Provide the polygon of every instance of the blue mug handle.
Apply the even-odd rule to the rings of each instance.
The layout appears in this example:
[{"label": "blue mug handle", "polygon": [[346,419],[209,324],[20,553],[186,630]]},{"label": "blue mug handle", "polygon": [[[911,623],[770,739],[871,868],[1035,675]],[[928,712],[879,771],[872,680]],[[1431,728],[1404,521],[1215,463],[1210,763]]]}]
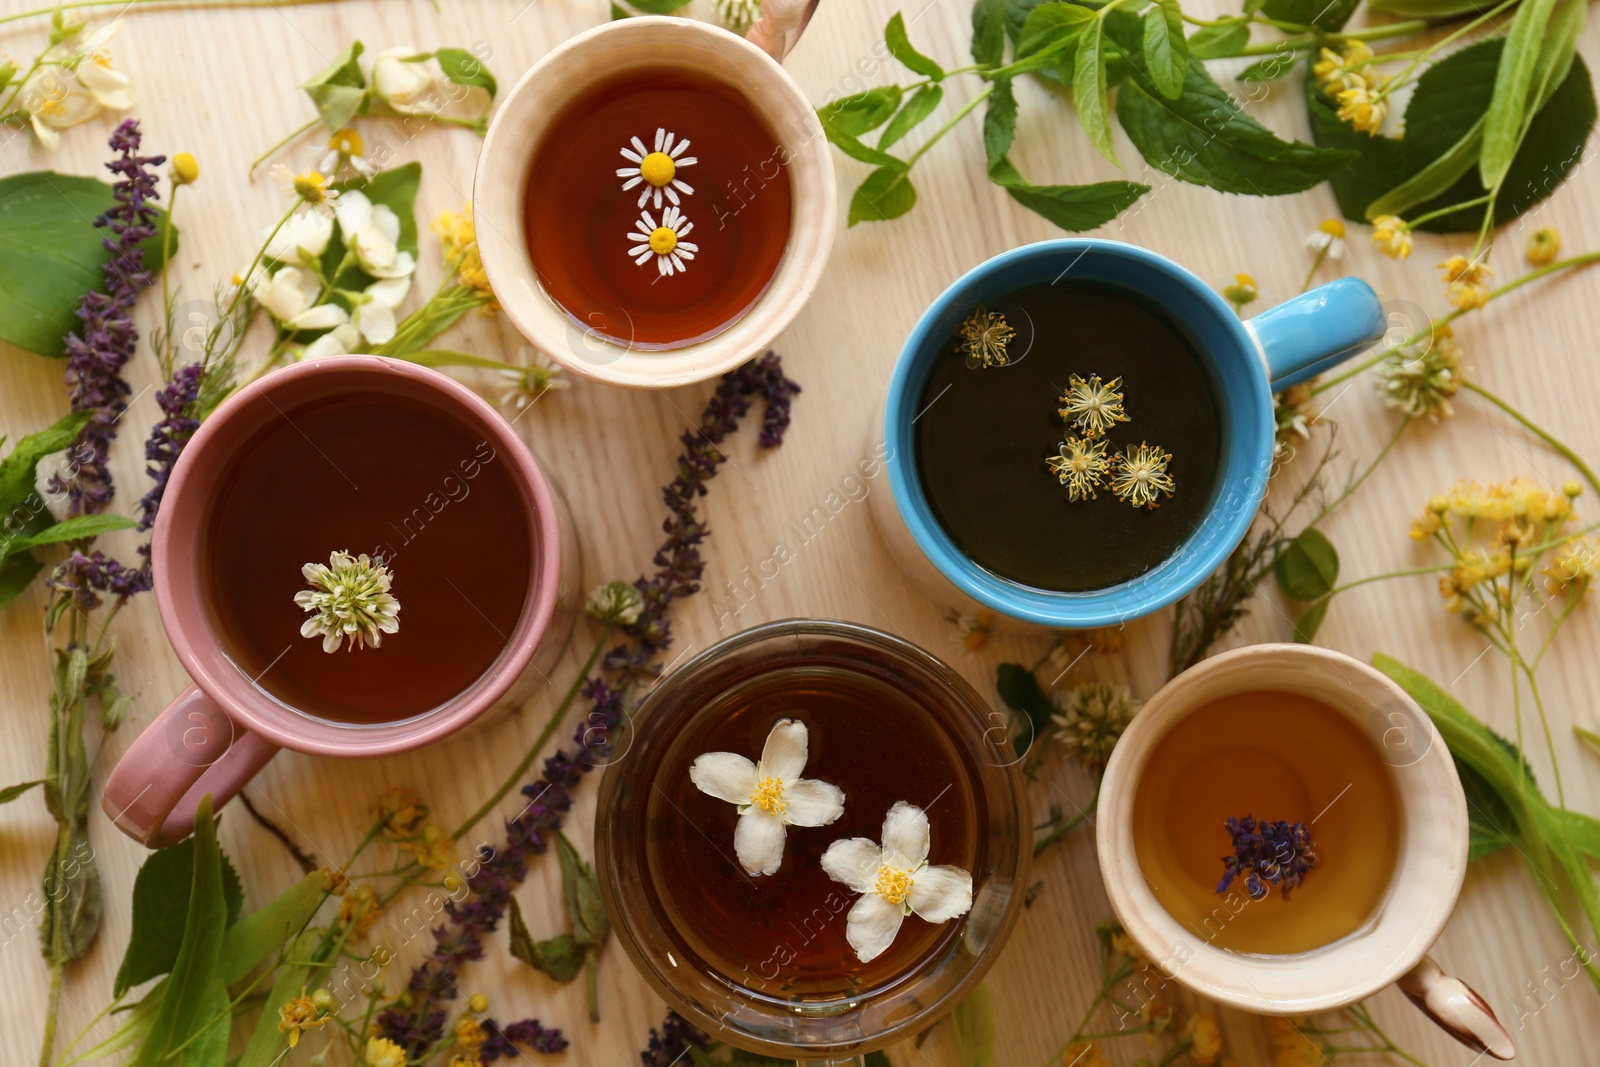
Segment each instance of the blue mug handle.
[{"label": "blue mug handle", "polygon": [[1305,293],[1249,319],[1245,325],[1256,338],[1265,356],[1274,392],[1305,381],[1344,361],[1383,336],[1386,324],[1382,306],[1373,288],[1361,279],[1346,277]]}]

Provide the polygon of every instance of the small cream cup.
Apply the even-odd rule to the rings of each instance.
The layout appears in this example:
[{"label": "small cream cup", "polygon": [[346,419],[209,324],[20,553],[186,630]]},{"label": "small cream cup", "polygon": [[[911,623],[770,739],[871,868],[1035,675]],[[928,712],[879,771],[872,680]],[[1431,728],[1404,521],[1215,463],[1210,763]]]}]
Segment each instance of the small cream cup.
[{"label": "small cream cup", "polygon": [[[634,17],[600,25],[561,44],[526,72],[506,97],[489,128],[477,165],[473,202],[480,253],[492,287],[507,316],[529,342],[572,373],[604,383],[637,388],[673,387],[712,378],[762,354],[799,313],[818,283],[832,246],[837,214],[835,179],[829,147],[816,112],[777,60],[796,39],[812,6],[789,0],[775,0],[746,39],[710,24],[677,17]],[[684,347],[644,351],[589,329],[550,296],[539,282],[525,243],[525,192],[534,153],[554,116],[597,82],[636,68],[687,69],[737,87],[780,144],[791,185],[792,215],[788,244],[766,291],[744,315],[716,335]],[[598,254],[596,249],[578,248],[572,255]]]},{"label": "small cream cup", "polygon": [[[1140,711],[1116,746],[1101,785],[1096,832],[1099,863],[1108,897],[1126,932],[1162,974],[1206,998],[1250,1012],[1288,1016],[1314,1014],[1348,1006],[1394,984],[1438,1025],[1472,1049],[1505,1060],[1515,1056],[1511,1038],[1482,997],[1461,981],[1444,973],[1427,954],[1443,930],[1459,896],[1468,862],[1468,818],[1465,798],[1451,757],[1429,718],[1396,683],[1375,669],[1339,652],[1301,644],[1256,644],[1217,655],[1172,679]],[[1389,769],[1401,807],[1401,852],[1386,896],[1365,928],[1311,952],[1276,956],[1245,954],[1220,949],[1170,915],[1156,898],[1140,869],[1132,827],[1137,784],[1155,751],[1172,728],[1198,708],[1231,694],[1265,690],[1285,691],[1311,697],[1349,717],[1369,739]]]}]

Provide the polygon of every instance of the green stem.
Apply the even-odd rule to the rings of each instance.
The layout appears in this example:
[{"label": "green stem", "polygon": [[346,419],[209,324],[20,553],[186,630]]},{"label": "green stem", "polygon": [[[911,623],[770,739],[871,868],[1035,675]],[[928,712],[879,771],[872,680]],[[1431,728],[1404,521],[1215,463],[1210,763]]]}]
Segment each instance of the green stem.
[{"label": "green stem", "polygon": [[1593,490],[1600,494],[1600,480],[1595,473],[1573,450],[1551,435],[1495,394],[1474,382],[1468,381],[1462,387],[1475,393],[1499,408],[1569,462],[1578,471]]},{"label": "green stem", "polygon": [[[3,105],[0,105],[0,114],[9,114],[13,105],[27,81],[39,68],[43,63],[44,53],[40,53],[34,59],[29,67],[16,82],[15,86]],[[0,24],[7,20],[0,19]]]},{"label": "green stem", "polygon": [[[249,8],[254,7],[275,8],[330,2],[334,0],[193,0],[189,3],[182,0],[78,0],[70,5],[74,9],[105,7],[116,7],[131,11],[153,7],[158,10]],[[59,4],[0,16],[0,25],[29,18],[52,14],[59,9]]]},{"label": "green stem", "polygon": [[258,166],[269,157],[286,145],[302,136],[321,123],[321,118],[314,118],[293,131],[264,151],[261,155],[252,161],[247,171],[247,177],[252,174]]},{"label": "green stem", "polygon": [[452,834],[452,838],[459,840],[474,826],[491,812],[511,791],[523,777],[564,718],[596,664],[609,639],[613,627],[611,623],[605,623],[591,653],[567,692],[521,761],[486,803],[465,820]]},{"label": "green stem", "polygon": [[1063,838],[1079,825],[1087,821],[1097,807],[1098,795],[1084,808],[1076,816],[1060,824],[1048,834],[1034,843],[1033,854],[1036,858],[1049,847]]},{"label": "green stem", "polygon": [[1450,571],[1454,568],[1454,564],[1443,564],[1438,566],[1416,568],[1373,575],[1361,578],[1333,588],[1327,595],[1331,597],[1366,584],[1390,579],[1423,575]]},{"label": "green stem", "polygon": [[1330,34],[1314,33],[1272,41],[1257,42],[1246,46],[1233,55],[1239,56],[1269,55],[1278,53],[1286,47],[1294,51],[1301,51],[1319,47],[1329,40],[1352,40],[1371,41],[1412,34],[1429,28],[1431,24],[1427,20],[1416,19]]},{"label": "green stem", "polygon": [[1317,271],[1327,257],[1328,251],[1331,246],[1332,239],[1330,234],[1330,241],[1319,249],[1303,281],[1300,293],[1306,292],[1309,288]]},{"label": "green stem", "polygon": [[1492,199],[1487,193],[1482,196],[1466,201],[1431,211],[1408,221],[1408,226],[1413,229],[1428,221],[1487,203]]},{"label": "green stem", "polygon": [[183,183],[174,181],[170,192],[166,219],[162,229],[161,270],[164,320],[168,325],[164,339],[166,351],[163,361],[165,370],[170,377],[175,359],[172,334],[170,327],[173,323],[172,302],[169,274],[171,255],[171,235],[173,230],[172,221],[175,217],[176,201]]},{"label": "green stem", "polygon": [[958,111],[921,146],[909,156],[906,162],[908,169],[913,165],[941,138],[993,93],[995,87],[991,85],[978,94]]}]

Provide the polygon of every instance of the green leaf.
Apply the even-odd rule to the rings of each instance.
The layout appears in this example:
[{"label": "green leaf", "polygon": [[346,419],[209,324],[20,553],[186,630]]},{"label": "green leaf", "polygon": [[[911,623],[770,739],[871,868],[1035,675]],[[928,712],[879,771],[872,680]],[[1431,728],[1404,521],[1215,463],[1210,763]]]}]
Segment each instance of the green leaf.
[{"label": "green leaf", "polygon": [[42,568],[41,564],[29,555],[17,555],[5,560],[0,566],[0,610],[2,610],[26,588]]},{"label": "green leaf", "polygon": [[857,137],[886,123],[901,105],[903,90],[897,85],[879,87],[845,97],[818,109],[818,115],[825,128],[829,128]]},{"label": "green leaf", "polygon": [[961,1067],[992,1067],[995,1061],[994,1048],[996,1037],[996,1027],[992,995],[986,983],[980,983],[954,1010],[952,1017],[959,1041]]},{"label": "green leaf", "polygon": [[1305,644],[1313,643],[1317,632],[1324,621],[1331,602],[1332,597],[1323,597],[1312,604],[1296,622],[1294,633],[1295,642]]},{"label": "green leaf", "polygon": [[[106,292],[103,267],[109,255],[103,244],[105,231],[94,226],[95,219],[115,204],[111,185],[94,179],[46,171],[17,174],[0,180],[0,340],[43,356],[62,357],[66,336],[82,325],[74,313],[87,291]],[[144,270],[154,275],[160,271],[162,230],[167,224],[166,214],[150,205],[157,213],[157,234],[142,244]],[[173,228],[172,246],[177,247],[177,228]]]},{"label": "green leaf", "polygon": [[[1580,726],[1575,725],[1573,729],[1576,735],[1594,751],[1600,754],[1600,734]],[[26,786],[12,788],[26,789]],[[5,799],[12,799],[8,795]]]},{"label": "green leaf", "polygon": [[928,118],[943,99],[943,87],[932,85],[919,89],[892,118],[880,137],[877,147],[880,151],[887,149]]},{"label": "green leaf", "polygon": [[1097,20],[1091,9],[1074,4],[1051,2],[1033,9],[1022,28],[1013,65],[1023,71],[1057,67],[1068,71],[1072,69],[1079,37],[1088,23]]},{"label": "green leaf", "polygon": [[888,50],[900,63],[915,73],[936,80],[942,79],[944,75],[943,68],[934,60],[915,49],[910,43],[902,14],[897,11],[889,21],[885,30],[885,39]]},{"label": "green leaf", "polygon": [[1243,112],[1236,101],[1212,80],[1201,63],[1190,63],[1182,95],[1174,102],[1149,91],[1140,79],[1132,79],[1120,92],[1117,111],[1123,127],[1149,164],[1177,178],[1227,192],[1258,195],[1281,195],[1302,191],[1323,182],[1354,158],[1356,153],[1323,149],[1297,142],[1284,142]]},{"label": "green leaf", "polygon": [[266,999],[262,1017],[235,1067],[274,1067],[282,1062],[287,1049],[287,1035],[276,1026],[277,1008],[297,995],[310,981],[312,954],[321,936],[317,930],[307,930],[300,934],[291,948],[287,959],[278,969],[276,978]]},{"label": "green leaf", "polygon": [[892,1064],[887,1054],[883,1051],[879,1050],[867,1054],[864,1058],[864,1067],[892,1067]]},{"label": "green leaf", "polygon": [[517,900],[513,897],[510,903],[508,919],[510,954],[561,983],[570,982],[582,973],[587,949],[579,944],[572,934],[561,934],[543,941],[534,941],[528,931]]},{"label": "green leaf", "polygon": [[[132,926],[129,942],[114,982],[113,995],[119,997],[134,986],[171,971],[182,947],[195,869],[196,836],[151,853],[143,863],[135,880],[132,896]],[[236,920],[242,905],[242,887],[232,864],[218,851],[218,862],[227,924]]]},{"label": "green leaf", "polygon": [[492,99],[497,93],[497,82],[481,60],[470,52],[457,48],[440,48],[434,53],[447,80],[459,85],[480,87],[486,90]]},{"label": "green leaf", "polygon": [[[518,369],[513,365],[501,360],[448,349],[427,349],[402,354],[394,353],[395,357],[424,366],[432,367],[469,366],[496,369]],[[384,351],[385,355],[392,354]]]},{"label": "green leaf", "polygon": [[1317,600],[1331,593],[1337,581],[1340,567],[1338,553],[1327,537],[1314,527],[1303,530],[1279,555],[1275,565],[1275,573],[1281,589],[1291,598],[1303,601]]},{"label": "green leaf", "polygon": [[1006,189],[1013,199],[1066,231],[1079,232],[1094,229],[1111,221],[1149,191],[1149,186],[1138,183],[1118,180],[1082,185],[1033,185],[1020,175],[1007,158],[990,168],[990,179]]},{"label": "green leaf", "polygon": [[1438,20],[1452,19],[1464,15],[1484,14],[1496,5],[1488,0],[1369,0],[1368,6],[1371,10],[1397,16]]},{"label": "green leaf", "polygon": [[134,1067],[155,1067],[169,1060],[178,1047],[211,1027],[216,990],[221,984],[221,962],[227,918],[221,859],[209,795],[202,797],[196,817],[192,870],[182,940],[162,1002]]},{"label": "green leaf", "polygon": [[1192,57],[1203,60],[1230,57],[1238,54],[1240,49],[1249,43],[1249,32],[1247,24],[1239,21],[1222,25],[1204,27],[1188,38],[1188,48]]},{"label": "green leaf", "polygon": [[[40,928],[41,951],[47,960],[58,959],[64,963],[81,958],[88,950],[99,928],[103,903],[101,880],[94,851],[89,841],[86,821],[80,818],[73,821],[65,854],[53,850],[47,862],[42,887],[47,904]],[[58,922],[63,930],[58,958],[54,941]]]},{"label": "green leaf", "polygon": [[1557,0],[1524,0],[1517,9],[1500,55],[1486,118],[1480,160],[1480,179],[1486,188],[1493,188],[1508,172],[1521,139],[1537,62],[1542,50],[1540,46]]},{"label": "green leaf", "polygon": [[1515,819],[1491,786],[1471,765],[1457,759],[1456,767],[1467,802],[1469,821],[1469,840],[1468,861],[1472,862],[1500,851],[1510,845],[1517,831]]},{"label": "green leaf", "polygon": [[972,10],[972,20],[973,34],[971,46],[971,54],[976,64],[990,67],[997,66],[1003,61],[1005,38],[1006,0],[975,0]]},{"label": "green leaf", "polygon": [[331,134],[349,125],[350,121],[362,110],[366,102],[366,81],[358,62],[364,48],[360,41],[355,41],[326,68],[302,84],[318,113],[319,118]]},{"label": "green leaf", "polygon": [[38,463],[45,457],[69,448],[92,415],[90,410],[67,415],[46,429],[23,437],[0,463],[0,510],[6,514],[6,526],[0,528],[0,535],[15,533],[9,526],[14,520],[13,511],[35,493]]},{"label": "green leaf", "polygon": [[[1385,215],[1400,215],[1416,205],[1441,196],[1466,175],[1478,161],[1485,121],[1481,116],[1454,145],[1414,174],[1372,199],[1365,206],[1345,211],[1347,217],[1373,219]],[[1396,169],[1403,167],[1404,144],[1387,138],[1378,139],[1397,145],[1395,152],[1400,162]],[[1355,138],[1363,136],[1350,131]]]},{"label": "green leaf", "polygon": [[1034,742],[1048,728],[1056,708],[1040,686],[1034,674],[1021,664],[1002,662],[996,670],[996,690],[1003,703],[1014,712],[1019,713],[1028,723],[1030,728],[1025,735],[1020,734],[1013,739],[1019,756],[1025,754]]},{"label": "green leaf", "polygon": [[1073,70],[1073,96],[1080,124],[1090,141],[1101,154],[1114,163],[1118,163],[1110,126],[1106,79],[1106,58],[1104,50],[1104,26],[1098,18],[1087,24],[1079,36]]},{"label": "green leaf", "polygon": [[597,877],[593,869],[580,855],[565,834],[557,831],[557,843],[566,905],[574,936],[579,943],[587,947],[597,947],[603,944],[609,936],[611,928],[610,921],[605,911]]},{"label": "green leaf", "polygon": [[5,804],[17,799],[39,785],[44,784],[44,780],[40,779],[17,784],[0,790],[0,804]]},{"label": "green leaf", "polygon": [[[232,986],[243,980],[249,973],[279,950],[284,943],[303,929],[328,895],[326,874],[314,870],[266,905],[232,923],[227,929],[224,939],[222,974],[225,985]],[[225,866],[224,889],[231,866]]]},{"label": "green leaf", "polygon": [[1144,11],[1142,16],[1144,72],[1162,95],[1175,100],[1182,93],[1189,63],[1187,42],[1183,35],[1182,14],[1175,0],[1159,0]]},{"label": "green leaf", "polygon": [[1265,82],[1275,80],[1291,72],[1296,65],[1297,55],[1291,51],[1268,56],[1246,67],[1238,76],[1239,81],[1249,83]]},{"label": "green leaf", "polygon": [[693,0],[630,0],[633,6],[645,13],[663,15],[671,14],[688,5]]},{"label": "green leaf", "polygon": [[1359,0],[1267,0],[1260,8],[1271,19],[1312,27],[1331,33],[1340,30],[1358,7]]},{"label": "green leaf", "polygon": [[1012,84],[1008,78],[995,81],[986,109],[983,130],[987,167],[992,178],[998,165],[1007,162],[1006,158],[1014,139],[1018,110]]},{"label": "green leaf", "polygon": [[1600,820],[1578,812],[1563,811],[1562,814],[1566,830],[1574,846],[1587,856],[1593,858],[1600,858]]},{"label": "green leaf", "polygon": [[904,168],[881,167],[871,172],[852,197],[847,220],[849,227],[859,222],[895,219],[906,214],[916,204],[916,192]]},{"label": "green leaf", "polygon": [[823,127],[828,140],[850,157],[866,163],[903,171],[909,167],[907,162],[884,151],[867,145],[855,136],[825,121]]},{"label": "green leaf", "polygon": [[88,539],[113,531],[132,528],[138,525],[124,516],[109,514],[94,514],[73,517],[54,524],[35,534],[14,538],[8,541],[0,540],[0,547],[9,553],[43,545],[69,542]]},{"label": "green leaf", "polygon": [[617,2],[612,2],[610,6],[610,16],[613,21],[631,17],[631,13],[624,9]]}]

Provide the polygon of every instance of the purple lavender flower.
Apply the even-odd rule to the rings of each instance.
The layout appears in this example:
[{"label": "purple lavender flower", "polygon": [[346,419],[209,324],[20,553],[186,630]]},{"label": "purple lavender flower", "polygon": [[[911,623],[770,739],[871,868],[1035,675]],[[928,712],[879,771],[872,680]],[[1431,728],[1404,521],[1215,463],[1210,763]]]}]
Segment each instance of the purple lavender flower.
[{"label": "purple lavender flower", "polygon": [[1282,888],[1284,901],[1288,901],[1291,890],[1302,884],[1308,872],[1320,863],[1309,833],[1304,823],[1272,822],[1261,821],[1260,826],[1252,816],[1241,818],[1228,817],[1225,826],[1233,842],[1234,854],[1223,857],[1225,873],[1216,890],[1218,894],[1225,893],[1236,877],[1244,877],[1246,892],[1252,900],[1262,900],[1268,893],[1265,882]]},{"label": "purple lavender flower", "polygon": [[535,1052],[548,1055],[559,1053],[568,1047],[568,1042],[559,1031],[543,1027],[537,1019],[527,1019],[502,1026],[492,1019],[485,1019],[483,1025],[487,1038],[478,1053],[480,1062],[488,1064],[502,1058],[514,1059],[522,1056],[517,1046],[523,1046]]},{"label": "purple lavender flower", "polygon": [[709,532],[698,516],[697,502],[726,458],[717,446],[736,429],[758,395],[766,401],[760,445],[778,446],[790,421],[790,400],[801,388],[783,375],[780,356],[772,352],[724,376],[702,415],[700,427],[684,432],[677,476],[662,492],[669,514],[663,526],[667,537],[652,559],[658,570],[634,582],[645,603],[637,621],[622,629],[625,639],[602,658],[601,677],[587,678],[581,692],[592,706],[573,732],[573,754],[561,750],[544,761],[541,778],[521,789],[529,804],[506,824],[507,838],[501,850],[483,849],[478,870],[469,881],[470,898],[447,908],[449,923],[434,930],[435,950],[411,975],[411,1007],[386,1009],[377,1020],[379,1034],[401,1045],[411,1057],[423,1054],[440,1039],[448,1014],[442,1005],[456,998],[459,965],[480,955],[482,938],[497,927],[515,890],[526,877],[528,858],[544,854],[572,804],[571,791],[588,771],[605,763],[624,715],[623,691],[658,674],[658,657],[672,642],[667,610],[674,601],[697,591],[704,566],[698,547]]},{"label": "purple lavender flower", "polygon": [[155,399],[165,416],[152,429],[145,445],[146,471],[154,484],[140,502],[141,518],[137,529],[144,531],[153,527],[169,479],[182,450],[199,426],[199,420],[190,414],[199,394],[204,369],[199,362],[189,364],[177,370]]},{"label": "purple lavender flower", "polygon": [[106,459],[131,391],[120,370],[135,352],[139,336],[131,316],[139,292],[153,280],[144,267],[141,243],[156,234],[157,212],[148,202],[158,199],[155,170],[167,157],[138,155],[141,137],[137,120],[127,119],[117,127],[108,143],[118,155],[106,167],[119,177],[113,185],[116,204],[94,221],[111,233],[101,240],[109,255],[103,267],[107,291],[86,293],[76,312],[83,325],[66,339],[66,388],[73,411],[93,411],[70,452],[77,468],[70,478],[53,477],[48,485],[53,493],[67,493],[69,516],[99,512],[109,504],[114,490]]},{"label": "purple lavender flower", "polygon": [[707,1049],[710,1043],[709,1037],[674,1010],[670,1010],[659,1030],[652,1028],[647,1048],[640,1054],[641,1067],[677,1067],[686,1061],[686,1054],[690,1048]]}]

